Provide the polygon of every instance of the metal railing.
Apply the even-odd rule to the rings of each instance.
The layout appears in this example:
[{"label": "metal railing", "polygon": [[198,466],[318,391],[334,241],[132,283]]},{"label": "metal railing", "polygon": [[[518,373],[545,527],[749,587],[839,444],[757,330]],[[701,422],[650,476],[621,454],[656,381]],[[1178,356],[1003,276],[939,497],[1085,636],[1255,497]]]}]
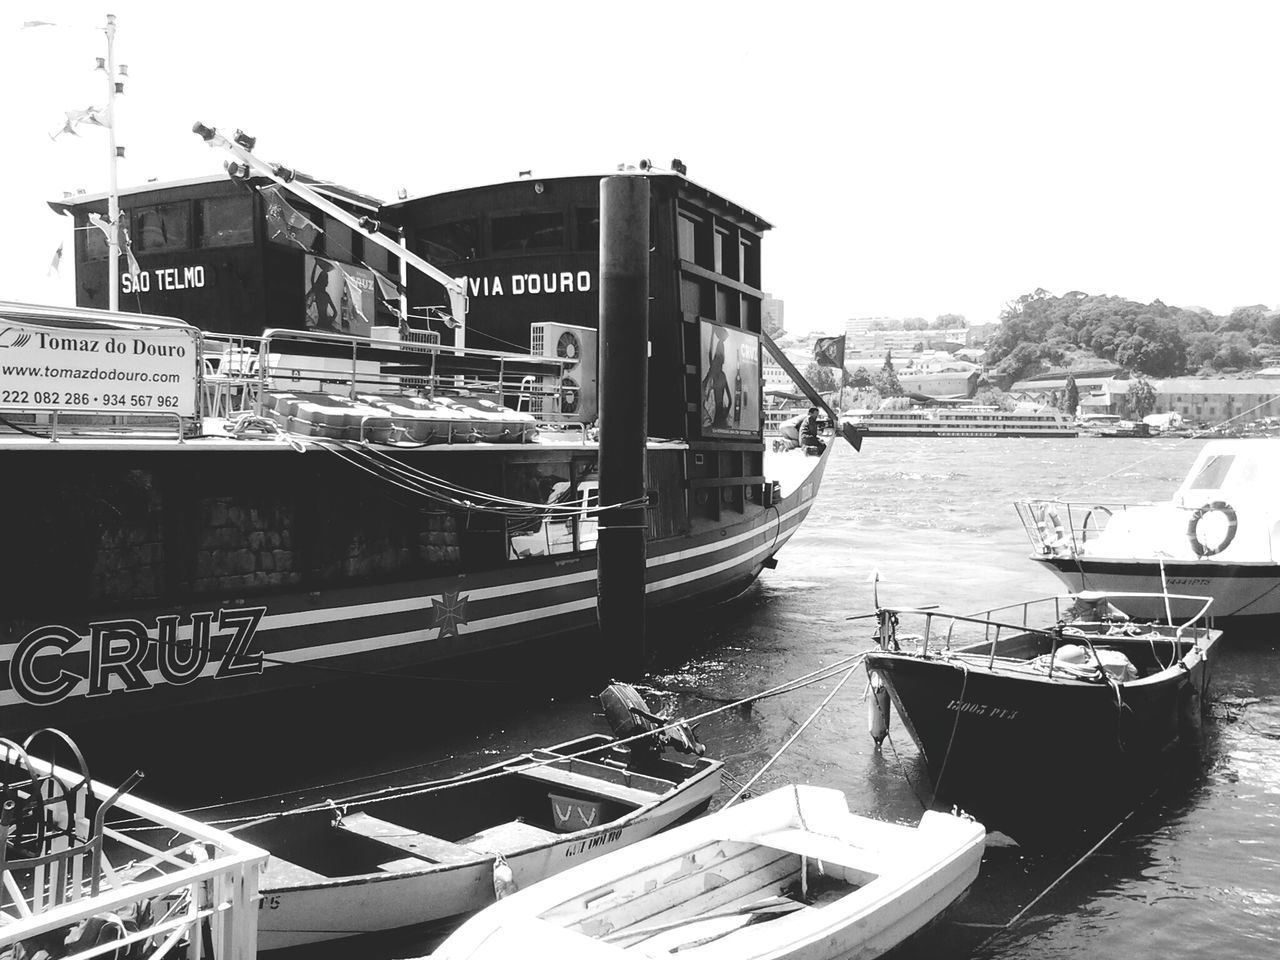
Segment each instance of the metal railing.
[{"label": "metal railing", "polygon": [[1025,499],[1015,502],[1015,508],[1034,551],[1045,556],[1074,556],[1083,553],[1091,539],[1097,541],[1115,515],[1139,508],[1149,508],[1152,504],[1141,504],[1097,501],[1089,502],[1071,502],[1060,500]]},{"label": "metal railing", "polygon": [[[1097,662],[1092,640],[1104,636],[1107,630],[1128,623],[1122,612],[1124,600],[1161,598],[1171,601],[1192,601],[1200,606],[1181,622],[1171,622],[1160,629],[1173,631],[1165,639],[1175,643],[1189,642],[1198,645],[1214,632],[1208,613],[1213,598],[1194,595],[1123,592],[1090,592],[1078,594],[1051,595],[968,614],[954,614],[930,608],[885,608],[878,611],[876,638],[881,649],[898,651],[903,643],[915,643],[915,654],[928,659],[932,642],[937,656],[950,655],[958,644],[965,654],[985,645],[986,668],[996,669],[1001,639],[1013,634],[1041,636],[1048,643],[1048,654],[1055,654],[1063,639],[1088,646]],[[900,627],[903,617],[921,618],[921,631],[904,632]],[[1098,616],[1098,620],[1081,616],[1083,604]],[[1049,677],[1053,675],[1054,663],[1051,655]],[[1107,620],[1109,610],[1120,616]],[[976,628],[966,635],[965,626]]]},{"label": "metal railing", "polygon": [[[552,404],[537,403],[561,397],[563,371],[575,361],[472,349],[462,352],[434,343],[404,342],[298,330],[272,329],[257,337],[205,333],[203,342],[201,394],[205,416],[225,416],[240,413],[262,414],[262,400],[268,389],[339,393],[355,400],[360,394],[398,392],[425,397],[462,394],[485,397],[499,404],[514,398],[517,412],[530,412]],[[552,373],[535,375],[528,372],[532,364],[550,369]],[[564,423],[559,417],[540,414],[539,421]],[[460,365],[474,368],[459,373]]]},{"label": "metal railing", "polygon": [[[133,796],[89,779],[86,770],[69,770],[32,756],[13,742],[0,744],[10,768],[26,772],[28,790],[21,796],[42,822],[50,810],[66,808],[60,818],[47,818],[66,824],[45,834],[43,821],[36,835],[37,856],[0,856],[0,946],[24,943],[30,956],[43,943],[57,943],[60,957],[77,960],[116,956],[116,950],[138,944],[129,954],[159,960],[183,943],[188,960],[253,960],[256,953],[259,876],[269,854],[228,834]],[[0,852],[5,852],[19,816],[12,798],[0,834]],[[100,925],[106,933],[88,934]],[[20,795],[6,784],[6,794]],[[117,815],[128,815],[127,826]]]}]

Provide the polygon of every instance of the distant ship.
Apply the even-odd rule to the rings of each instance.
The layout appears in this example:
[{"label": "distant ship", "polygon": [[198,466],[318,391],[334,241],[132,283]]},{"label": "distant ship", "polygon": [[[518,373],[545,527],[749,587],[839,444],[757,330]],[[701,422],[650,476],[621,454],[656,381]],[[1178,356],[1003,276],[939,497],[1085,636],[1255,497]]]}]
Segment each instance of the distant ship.
[{"label": "distant ship", "polygon": [[1041,437],[1076,437],[1079,428],[1058,411],[1048,408],[1032,411],[1004,411],[993,407],[959,406],[951,407],[872,411],[860,410],[847,411],[841,417],[841,422],[854,425],[863,436]]}]

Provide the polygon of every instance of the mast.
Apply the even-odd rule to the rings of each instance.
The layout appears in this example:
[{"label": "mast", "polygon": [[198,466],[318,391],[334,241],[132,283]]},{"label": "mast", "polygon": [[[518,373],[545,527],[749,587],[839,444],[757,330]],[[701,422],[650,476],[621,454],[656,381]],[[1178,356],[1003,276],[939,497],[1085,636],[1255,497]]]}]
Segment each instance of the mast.
[{"label": "mast", "polygon": [[[443,286],[448,294],[451,312],[456,323],[454,348],[460,352],[465,346],[465,325],[467,310],[467,297],[464,285],[395,240],[382,234],[379,222],[366,217],[356,217],[296,178],[296,172],[280,164],[270,164],[256,157],[252,152],[257,140],[238,130],[231,140],[216,130],[197,121],[191,129],[210,145],[227,150],[245,167],[245,171],[270,179],[321,211],[361,234]],[[228,163],[228,173],[235,177],[240,174]]]},{"label": "mast", "polygon": [[118,311],[119,305],[120,208],[119,204],[117,170],[118,152],[116,142],[114,105],[117,88],[124,85],[117,83],[114,53],[114,41],[116,29],[116,19],[114,14],[107,14],[105,31],[107,48],[106,67],[107,90],[106,115],[109,145],[108,232],[109,292],[108,306],[111,311]]}]

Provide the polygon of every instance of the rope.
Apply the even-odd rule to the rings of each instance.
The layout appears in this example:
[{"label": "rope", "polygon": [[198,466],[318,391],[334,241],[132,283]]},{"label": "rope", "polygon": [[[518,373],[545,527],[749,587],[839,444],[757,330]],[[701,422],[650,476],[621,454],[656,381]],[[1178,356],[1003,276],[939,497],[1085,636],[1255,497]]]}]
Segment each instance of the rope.
[{"label": "rope", "polygon": [[[1123,472],[1130,471],[1143,464],[1164,454],[1170,448],[1166,447],[1146,457],[1141,458],[1125,466],[1120,467],[1108,474],[1087,479],[1081,486],[1085,488],[1106,481]],[[1268,399],[1222,422],[1219,426],[1224,426],[1249,415],[1275,402],[1275,399]],[[1198,431],[1186,437],[1179,438],[1179,444],[1194,440],[1200,440],[1212,434],[1214,428],[1207,428],[1204,430]]]},{"label": "rope", "polygon": [[1132,816],[1156,795],[1158,790],[1152,792],[1129,811],[1095,844],[1046,887],[1009,921],[980,944],[973,954],[975,956],[981,955],[986,948],[999,939],[1011,933],[1037,904],[1073,872],[1090,858],[1109,840],[1117,833]]},{"label": "rope", "polygon": [[939,773],[934,785],[934,794],[935,798],[940,792],[943,780],[958,728],[959,720],[963,711],[969,675],[969,668],[965,662],[957,660],[958,664],[963,672],[962,687],[958,704],[956,710],[956,714],[948,744]]},{"label": "rope", "polygon": [[[712,716],[765,698],[800,689],[828,679],[841,669],[850,668],[841,682],[841,686],[865,654],[858,653],[749,697],[708,710],[692,717],[675,720],[659,728],[621,739],[612,739],[601,745],[545,759],[522,762],[519,767],[499,770],[477,775],[471,772],[435,781],[428,781],[406,787],[390,787],[346,797],[332,802],[338,805],[371,805],[383,801],[401,799],[437,792],[457,786],[484,782],[519,773],[524,770],[584,757],[676,729],[684,725],[693,725]],[[208,821],[209,825],[256,824],[330,809],[330,801],[305,805],[290,810],[257,816],[247,816]],[[838,690],[838,685],[827,700]]]},{"label": "rope", "polygon": [[886,739],[889,743],[895,759],[903,776],[915,797],[923,810],[928,810],[929,806],[912,780],[904,762],[898,753],[890,731],[886,731]]},{"label": "rope", "polygon": [[[854,663],[827,696],[784,744],[740,790],[725,804],[725,808],[732,805],[750,788],[795,741],[821,712],[852,675],[859,665]],[[866,653],[859,655],[864,657]]]}]

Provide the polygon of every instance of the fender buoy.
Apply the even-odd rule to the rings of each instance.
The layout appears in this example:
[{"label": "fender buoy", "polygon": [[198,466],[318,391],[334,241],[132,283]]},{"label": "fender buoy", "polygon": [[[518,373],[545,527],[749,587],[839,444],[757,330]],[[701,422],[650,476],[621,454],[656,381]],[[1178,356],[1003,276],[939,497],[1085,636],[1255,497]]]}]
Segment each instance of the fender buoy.
[{"label": "fender buoy", "polygon": [[871,671],[869,679],[871,694],[868,703],[868,717],[869,731],[878,749],[889,733],[889,705],[890,699],[887,687],[881,674],[877,671]]},{"label": "fender buoy", "polygon": [[[1193,513],[1187,528],[1187,536],[1191,547],[1198,559],[1220,553],[1233,541],[1237,531],[1238,519],[1235,510],[1224,501],[1215,501],[1201,506]],[[1223,513],[1227,521],[1227,529],[1225,535],[1218,544],[1206,544],[1198,535],[1199,522],[1207,515],[1215,512]]]}]

